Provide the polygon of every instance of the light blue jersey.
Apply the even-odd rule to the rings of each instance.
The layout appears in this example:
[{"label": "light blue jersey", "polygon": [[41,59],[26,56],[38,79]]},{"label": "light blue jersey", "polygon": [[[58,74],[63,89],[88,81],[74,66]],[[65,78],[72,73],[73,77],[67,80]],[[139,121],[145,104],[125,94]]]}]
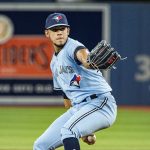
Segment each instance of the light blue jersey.
[{"label": "light blue jersey", "polygon": [[87,97],[93,94],[103,94],[112,91],[111,87],[108,84],[102,75],[103,74],[99,71],[90,69],[86,69],[82,64],[80,65],[76,62],[74,54],[77,47],[81,46],[85,46],[81,43],[77,41],[70,38],[68,38],[67,42],[63,48],[58,54],[57,57],[54,53],[51,63],[51,68],[53,75],[54,89],[57,90],[61,89],[72,102],[73,103],[79,103],[85,99]]}]

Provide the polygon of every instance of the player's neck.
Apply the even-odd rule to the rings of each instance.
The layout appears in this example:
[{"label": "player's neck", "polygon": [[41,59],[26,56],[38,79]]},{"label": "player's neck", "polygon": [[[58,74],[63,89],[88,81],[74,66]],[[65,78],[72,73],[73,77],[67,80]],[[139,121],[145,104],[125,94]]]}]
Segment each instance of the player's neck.
[{"label": "player's neck", "polygon": [[54,45],[54,47],[55,53],[59,53],[63,47],[61,46],[62,47]]}]

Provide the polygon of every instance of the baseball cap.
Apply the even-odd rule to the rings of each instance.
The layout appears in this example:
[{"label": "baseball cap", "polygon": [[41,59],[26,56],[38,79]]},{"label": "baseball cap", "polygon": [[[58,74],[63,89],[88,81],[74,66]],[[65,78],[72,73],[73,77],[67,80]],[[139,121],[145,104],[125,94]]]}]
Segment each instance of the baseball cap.
[{"label": "baseball cap", "polygon": [[61,26],[65,26],[69,27],[67,19],[65,15],[61,13],[52,13],[54,14],[50,14],[47,18],[45,24],[45,28],[48,29],[53,28],[51,27]]}]

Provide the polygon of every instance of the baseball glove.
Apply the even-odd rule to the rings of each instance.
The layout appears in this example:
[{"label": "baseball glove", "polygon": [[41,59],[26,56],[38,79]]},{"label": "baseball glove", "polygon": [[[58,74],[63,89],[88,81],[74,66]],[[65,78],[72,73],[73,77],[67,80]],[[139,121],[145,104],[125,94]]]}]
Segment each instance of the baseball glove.
[{"label": "baseball glove", "polygon": [[127,58],[122,58],[118,52],[113,48],[112,48],[110,44],[109,44],[104,40],[101,41],[101,42],[97,44],[95,48],[90,52],[88,56],[87,61],[88,62],[91,69],[104,70],[110,69],[113,68],[115,69],[116,67],[114,66],[117,61],[122,60]]}]

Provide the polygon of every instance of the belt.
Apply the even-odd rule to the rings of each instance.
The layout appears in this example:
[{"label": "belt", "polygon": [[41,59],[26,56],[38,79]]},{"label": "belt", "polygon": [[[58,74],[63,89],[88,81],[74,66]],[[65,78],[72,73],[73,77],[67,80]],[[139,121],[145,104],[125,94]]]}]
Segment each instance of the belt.
[{"label": "belt", "polygon": [[[88,98],[92,99],[91,100],[96,98],[99,97],[95,94],[91,95],[88,97]],[[86,97],[82,102],[87,102],[87,98]]]}]

